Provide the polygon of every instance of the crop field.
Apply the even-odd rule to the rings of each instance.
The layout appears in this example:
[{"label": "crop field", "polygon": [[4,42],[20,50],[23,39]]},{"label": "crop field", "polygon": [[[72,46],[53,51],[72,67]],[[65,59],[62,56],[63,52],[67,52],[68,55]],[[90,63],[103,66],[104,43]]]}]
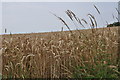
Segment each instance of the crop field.
[{"label": "crop field", "polygon": [[118,35],[119,37],[118,31],[118,27],[110,27],[106,28],[99,28],[83,30],[67,31],[54,32],[42,33],[21,34],[14,34],[2,35],[2,59],[3,57],[2,72],[3,78],[118,78],[118,74],[119,75],[117,62],[118,56],[117,57],[118,51]]}]

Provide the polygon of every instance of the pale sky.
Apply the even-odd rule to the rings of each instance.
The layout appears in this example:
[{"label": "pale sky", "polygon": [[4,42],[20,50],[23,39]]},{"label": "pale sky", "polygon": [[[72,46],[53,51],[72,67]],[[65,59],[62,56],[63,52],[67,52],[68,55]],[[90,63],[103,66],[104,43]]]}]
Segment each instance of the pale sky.
[{"label": "pale sky", "polygon": [[120,0],[0,0],[3,2],[118,2]]},{"label": "pale sky", "polygon": [[0,1],[0,34],[2,30],[2,3]]},{"label": "pale sky", "polygon": [[[50,12],[54,13],[59,16],[63,18],[69,25],[72,30],[76,29],[76,28],[72,22],[69,19],[65,13],[66,10],[68,9],[73,11],[80,19],[84,18],[89,22],[87,15],[89,13],[93,14],[96,18],[99,26],[100,27],[104,25],[105,25],[105,21],[107,21],[110,23],[115,21],[117,20],[113,19],[112,14],[116,17],[117,17],[117,13],[115,9],[116,8],[118,7],[117,2],[71,2],[73,3],[69,2],[3,2],[2,7],[2,12],[3,30],[6,28],[7,28],[8,32],[17,33],[24,33],[39,32],[43,32],[60,31],[62,26],[63,28],[64,26],[64,30],[68,30],[67,29],[55,16],[53,16]],[[99,15],[93,6],[94,3],[97,6],[101,12],[101,15]],[[83,28],[79,27],[81,25],[78,25],[77,28],[81,29]]]}]

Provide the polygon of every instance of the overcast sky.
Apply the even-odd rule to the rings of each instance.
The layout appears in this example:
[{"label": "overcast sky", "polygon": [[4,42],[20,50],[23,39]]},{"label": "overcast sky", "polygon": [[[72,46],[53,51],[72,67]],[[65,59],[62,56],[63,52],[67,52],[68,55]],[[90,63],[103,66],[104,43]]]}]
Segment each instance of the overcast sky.
[{"label": "overcast sky", "polygon": [[120,0],[0,0],[3,2],[118,2]]},{"label": "overcast sky", "polygon": [[[76,29],[76,27],[80,29],[84,29],[83,28],[79,26],[81,25],[76,26],[71,22],[65,13],[66,10],[68,9],[73,11],[80,19],[84,18],[85,19],[89,22],[89,20],[87,16],[88,13],[90,13],[94,15],[96,17],[99,27],[101,27],[106,24],[105,21],[111,23],[117,20],[113,19],[112,14],[116,17],[117,17],[117,13],[115,9],[115,8],[119,7],[118,6],[117,2],[92,2],[71,2],[73,3],[67,2],[4,2],[2,7],[2,11],[3,31],[4,33],[4,29],[7,28],[8,32],[17,33],[23,33],[40,32],[58,31],[60,31],[62,26],[63,28],[64,26],[64,30],[67,30],[65,26],[54,16],[50,13],[50,12],[54,13],[59,16],[63,18],[69,25],[71,29]],[[94,3],[97,6],[101,12],[101,15],[99,15],[93,6]],[[86,24],[85,26],[87,26]]]}]

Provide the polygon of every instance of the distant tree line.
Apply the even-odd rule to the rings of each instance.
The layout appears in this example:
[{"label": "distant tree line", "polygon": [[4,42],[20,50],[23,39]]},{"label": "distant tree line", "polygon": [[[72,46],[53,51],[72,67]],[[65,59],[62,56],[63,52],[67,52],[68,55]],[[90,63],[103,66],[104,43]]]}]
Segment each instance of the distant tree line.
[{"label": "distant tree line", "polygon": [[120,26],[120,22],[115,22],[112,24],[108,24],[107,27],[111,27]]}]

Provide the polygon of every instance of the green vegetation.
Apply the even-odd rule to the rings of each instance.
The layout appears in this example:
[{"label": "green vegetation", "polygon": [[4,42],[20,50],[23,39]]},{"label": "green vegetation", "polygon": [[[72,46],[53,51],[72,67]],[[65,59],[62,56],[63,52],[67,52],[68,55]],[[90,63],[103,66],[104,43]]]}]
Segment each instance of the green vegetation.
[{"label": "green vegetation", "polygon": [[112,24],[107,25],[107,27],[111,27],[120,26],[120,22],[115,22]]}]

